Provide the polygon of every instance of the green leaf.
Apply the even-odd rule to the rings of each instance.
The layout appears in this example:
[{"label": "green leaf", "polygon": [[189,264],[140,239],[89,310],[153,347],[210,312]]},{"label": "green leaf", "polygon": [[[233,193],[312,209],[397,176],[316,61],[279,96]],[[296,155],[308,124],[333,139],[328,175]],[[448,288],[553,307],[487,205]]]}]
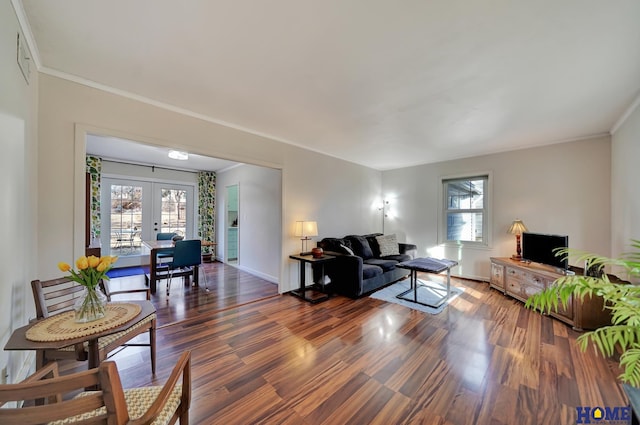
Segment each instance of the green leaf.
[{"label": "green leaf", "polygon": [[[589,345],[593,345],[603,356],[609,357],[620,351],[620,365],[624,372],[618,377],[621,381],[637,387],[640,386],[640,287],[632,284],[612,282],[606,273],[601,276],[564,276],[556,280],[553,285],[541,292],[533,295],[526,301],[525,307],[548,313],[557,309],[560,301],[565,308],[571,296],[578,297],[582,300],[587,296],[598,296],[603,298],[605,308],[611,311],[612,324],[580,335],[576,341],[582,351],[586,351]],[[636,251],[624,254],[619,258],[615,259],[573,249],[563,248],[556,251],[555,255],[574,258],[577,263],[583,262],[596,268],[607,267],[615,267],[625,271],[629,277],[640,277],[640,240],[632,240],[631,245]]]}]

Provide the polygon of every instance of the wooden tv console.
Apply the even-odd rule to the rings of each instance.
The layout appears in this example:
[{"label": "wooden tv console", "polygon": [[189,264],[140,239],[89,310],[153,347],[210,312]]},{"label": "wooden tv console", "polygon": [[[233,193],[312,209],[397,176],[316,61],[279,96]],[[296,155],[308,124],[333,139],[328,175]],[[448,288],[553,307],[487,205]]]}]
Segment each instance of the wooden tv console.
[{"label": "wooden tv console", "polygon": [[[555,280],[566,274],[554,267],[532,262],[523,262],[509,258],[491,257],[491,266],[490,286],[514,298],[524,302],[532,295],[543,290],[552,285]],[[557,312],[552,310],[550,315],[572,326],[576,330],[593,329],[610,324],[610,315],[608,311],[603,309],[603,300],[598,297],[592,297],[586,296],[583,301],[576,297],[571,297],[565,309],[560,302]],[[571,267],[571,271],[582,275],[583,269]]]}]

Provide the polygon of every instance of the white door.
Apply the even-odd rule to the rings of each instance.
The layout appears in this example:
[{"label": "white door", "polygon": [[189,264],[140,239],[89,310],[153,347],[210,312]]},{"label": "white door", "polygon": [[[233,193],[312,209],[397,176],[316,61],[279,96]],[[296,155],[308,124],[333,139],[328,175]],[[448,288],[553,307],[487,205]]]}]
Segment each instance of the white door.
[{"label": "white door", "polygon": [[194,188],[191,186],[161,183],[153,183],[154,197],[153,222],[153,233],[154,239],[157,232],[172,232],[184,237],[186,239],[190,239],[194,237],[194,203],[193,198]]},{"label": "white door", "polygon": [[101,233],[102,255],[119,256],[117,267],[124,267],[149,264],[148,250],[143,247],[142,240],[155,240],[157,232],[174,232],[188,239],[194,236],[194,186],[123,179],[103,178],[101,188]]},{"label": "white door", "polygon": [[225,255],[226,262],[230,264],[238,264],[239,256],[239,192],[238,185],[226,186],[227,195],[226,198],[227,206],[226,225],[227,233]]}]

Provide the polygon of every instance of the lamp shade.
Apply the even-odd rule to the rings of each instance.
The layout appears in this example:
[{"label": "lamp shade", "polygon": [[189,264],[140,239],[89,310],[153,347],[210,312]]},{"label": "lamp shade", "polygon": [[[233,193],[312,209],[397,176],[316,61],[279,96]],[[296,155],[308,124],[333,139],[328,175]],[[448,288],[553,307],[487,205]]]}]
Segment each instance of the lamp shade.
[{"label": "lamp shade", "polygon": [[318,234],[317,221],[296,221],[295,231],[294,235],[297,236],[304,237],[317,236]]},{"label": "lamp shade", "polygon": [[509,234],[517,235],[521,235],[523,232],[527,232],[528,230],[527,228],[521,220],[517,219],[515,220],[514,220],[508,231]]}]

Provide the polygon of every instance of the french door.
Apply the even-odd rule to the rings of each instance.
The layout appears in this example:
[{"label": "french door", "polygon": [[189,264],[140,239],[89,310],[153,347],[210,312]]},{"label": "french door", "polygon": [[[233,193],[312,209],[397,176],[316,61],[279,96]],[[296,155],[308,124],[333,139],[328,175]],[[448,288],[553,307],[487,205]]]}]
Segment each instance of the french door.
[{"label": "french door", "polygon": [[102,255],[119,256],[118,267],[148,264],[148,252],[142,245],[142,240],[156,240],[156,234],[160,232],[173,232],[187,239],[194,237],[194,186],[169,183],[111,178],[104,177],[101,183],[101,233]]}]

